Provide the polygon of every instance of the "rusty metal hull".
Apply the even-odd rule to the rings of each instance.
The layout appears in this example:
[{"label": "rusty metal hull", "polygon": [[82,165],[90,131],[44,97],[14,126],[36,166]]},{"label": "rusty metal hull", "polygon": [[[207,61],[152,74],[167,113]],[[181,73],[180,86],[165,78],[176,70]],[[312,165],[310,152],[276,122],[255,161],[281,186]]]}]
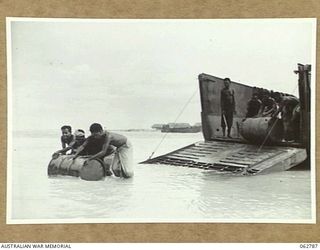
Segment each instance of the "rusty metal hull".
[{"label": "rusty metal hull", "polygon": [[287,170],[295,166],[304,161],[307,157],[306,150],[302,148],[278,146],[268,146],[260,147],[256,145],[252,145],[233,141],[217,141],[200,141],[167,154],[142,162],[148,164],[162,164],[198,168],[207,170],[212,169],[219,171],[253,175],[263,173],[275,171],[282,171]]}]

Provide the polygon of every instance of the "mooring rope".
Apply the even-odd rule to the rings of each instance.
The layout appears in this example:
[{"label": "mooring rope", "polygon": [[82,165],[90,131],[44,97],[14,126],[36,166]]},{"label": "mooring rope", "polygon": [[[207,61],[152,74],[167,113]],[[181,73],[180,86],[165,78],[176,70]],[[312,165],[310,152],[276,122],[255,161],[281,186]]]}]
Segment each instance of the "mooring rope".
[{"label": "mooring rope", "polygon": [[[174,125],[180,117],[184,111],[195,95],[198,91],[198,87],[193,93],[184,106],[174,121]],[[155,148],[151,154],[148,159],[151,159],[154,154],[158,149],[166,137],[169,132],[166,132],[159,143]]]},{"label": "mooring rope", "polygon": [[271,132],[273,129],[278,120],[278,118],[276,118],[276,119],[268,132],[265,138],[264,139],[264,140],[260,146],[259,147],[257,151],[259,153],[266,142],[271,133]]}]

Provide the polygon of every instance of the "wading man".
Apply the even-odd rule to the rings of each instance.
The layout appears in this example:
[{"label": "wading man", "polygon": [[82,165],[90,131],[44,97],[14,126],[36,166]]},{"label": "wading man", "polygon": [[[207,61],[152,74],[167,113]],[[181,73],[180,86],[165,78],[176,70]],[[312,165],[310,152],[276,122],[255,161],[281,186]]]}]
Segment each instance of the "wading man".
[{"label": "wading man", "polygon": [[90,126],[90,130],[91,134],[82,145],[78,149],[77,153],[75,154],[74,159],[80,154],[82,150],[86,149],[89,153],[90,156],[87,161],[97,159],[102,159],[108,155],[108,149],[111,145],[116,148],[116,152],[111,165],[111,168],[115,176],[120,177],[129,178],[134,175],[133,171],[132,156],[132,148],[131,144],[125,136],[118,134],[106,131],[104,131],[101,125],[97,123],[95,123]]},{"label": "wading man", "polygon": [[62,149],[64,149],[71,144],[72,141],[74,141],[74,135],[72,133],[72,127],[68,125],[65,125],[61,127],[61,134],[62,132],[61,139]]},{"label": "wading man", "polygon": [[231,80],[229,78],[225,78],[224,81],[224,86],[225,86],[221,91],[220,101],[221,109],[221,124],[223,135],[224,137],[226,128],[227,126],[227,135],[230,139],[231,137],[231,130],[233,122],[233,114],[236,113],[235,106],[234,90],[230,89]]},{"label": "wading man", "polygon": [[[70,142],[69,141],[68,146],[64,145],[64,148],[55,152],[55,153],[51,156],[55,158],[59,156],[59,154],[64,154],[68,151],[71,150],[71,154],[75,154],[76,153],[78,148],[85,142],[85,134],[84,130],[80,129],[77,129],[74,134],[73,136],[74,140]],[[84,151],[83,150],[81,155],[86,155],[86,152]]]}]

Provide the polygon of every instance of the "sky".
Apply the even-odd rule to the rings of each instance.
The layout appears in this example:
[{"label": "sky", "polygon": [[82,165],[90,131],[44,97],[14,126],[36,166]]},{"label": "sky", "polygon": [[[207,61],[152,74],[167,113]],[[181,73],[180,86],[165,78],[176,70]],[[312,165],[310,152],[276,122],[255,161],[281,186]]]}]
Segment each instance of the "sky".
[{"label": "sky", "polygon": [[154,123],[167,123],[175,121],[185,105],[187,107],[177,121],[193,124],[201,121],[201,112],[198,77],[201,72],[223,78],[228,77],[233,81],[297,95],[297,76],[293,72],[297,67],[297,63],[312,64],[315,56],[314,23],[309,19],[274,19],[176,20],[136,20],[42,19],[20,19],[11,21],[8,42],[11,48],[8,54],[12,63],[8,65],[12,73],[9,83],[12,88],[11,103],[13,130],[55,129],[60,130],[61,125],[70,124],[74,128],[88,128],[92,122],[99,122],[107,129],[149,129]]}]

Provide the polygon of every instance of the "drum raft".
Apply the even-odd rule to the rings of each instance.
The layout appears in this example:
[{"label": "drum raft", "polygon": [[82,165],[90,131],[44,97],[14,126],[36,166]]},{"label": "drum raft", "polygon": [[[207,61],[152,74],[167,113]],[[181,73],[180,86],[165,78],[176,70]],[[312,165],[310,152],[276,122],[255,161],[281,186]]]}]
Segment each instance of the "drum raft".
[{"label": "drum raft", "polygon": [[89,157],[80,156],[73,160],[73,155],[58,155],[53,157],[49,163],[48,168],[48,176],[52,176],[63,175],[79,177],[84,180],[93,181],[103,180],[105,176],[111,176],[110,168],[112,160],[112,156],[105,157],[103,161],[99,159],[92,160],[86,161]]}]

